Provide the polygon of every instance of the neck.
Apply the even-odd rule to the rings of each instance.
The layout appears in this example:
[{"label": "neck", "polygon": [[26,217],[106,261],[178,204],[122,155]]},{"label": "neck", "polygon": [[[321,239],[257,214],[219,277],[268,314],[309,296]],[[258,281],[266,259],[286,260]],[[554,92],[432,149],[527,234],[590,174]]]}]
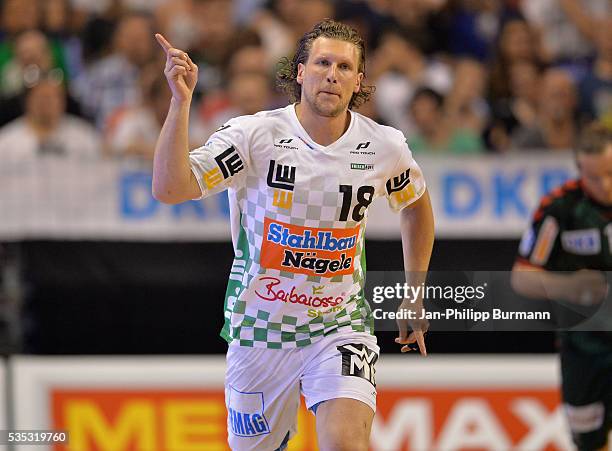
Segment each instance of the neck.
[{"label": "neck", "polygon": [[308,107],[304,101],[296,105],[296,114],[300,123],[313,141],[323,146],[327,146],[333,143],[343,135],[350,123],[350,115],[347,110],[335,117],[327,117],[317,114]]},{"label": "neck", "polygon": [[39,139],[43,139],[52,134],[56,128],[58,122],[45,124],[35,121],[28,117],[27,122],[28,126],[32,129],[34,133]]}]

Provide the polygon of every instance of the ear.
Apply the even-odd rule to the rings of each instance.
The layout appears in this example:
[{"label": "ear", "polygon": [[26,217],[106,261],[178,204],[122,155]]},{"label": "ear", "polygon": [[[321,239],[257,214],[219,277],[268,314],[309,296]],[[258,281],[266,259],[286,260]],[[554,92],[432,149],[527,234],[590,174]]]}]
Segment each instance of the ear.
[{"label": "ear", "polygon": [[303,85],[303,81],[305,66],[303,63],[298,63],[296,80],[299,85]]},{"label": "ear", "polygon": [[361,88],[361,83],[363,79],[364,75],[363,73],[359,73],[357,77],[354,89],[354,93],[356,93],[360,92]]}]

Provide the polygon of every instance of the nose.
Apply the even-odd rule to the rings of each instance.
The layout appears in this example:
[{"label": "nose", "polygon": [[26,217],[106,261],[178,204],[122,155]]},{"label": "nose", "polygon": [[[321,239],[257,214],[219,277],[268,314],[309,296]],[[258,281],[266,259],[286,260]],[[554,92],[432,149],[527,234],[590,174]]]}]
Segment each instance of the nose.
[{"label": "nose", "polygon": [[330,64],[328,69],[327,76],[327,82],[330,83],[337,83],[337,68],[335,64]]}]

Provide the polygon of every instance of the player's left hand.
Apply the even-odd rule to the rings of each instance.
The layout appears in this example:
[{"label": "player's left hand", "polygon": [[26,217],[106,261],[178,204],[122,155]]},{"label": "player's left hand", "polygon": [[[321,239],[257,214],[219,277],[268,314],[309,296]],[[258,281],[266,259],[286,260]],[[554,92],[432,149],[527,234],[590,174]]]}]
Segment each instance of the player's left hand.
[{"label": "player's left hand", "polygon": [[[415,349],[409,345],[416,343],[422,356],[427,356],[427,351],[424,337],[429,327],[429,321],[426,319],[397,319],[399,335],[395,340],[395,342],[402,345],[401,352],[409,352]],[[403,301],[398,310],[406,310],[415,311],[414,305],[407,301]],[[417,317],[421,316],[420,308],[416,315]],[[409,334],[408,332],[410,328],[411,332]]]}]

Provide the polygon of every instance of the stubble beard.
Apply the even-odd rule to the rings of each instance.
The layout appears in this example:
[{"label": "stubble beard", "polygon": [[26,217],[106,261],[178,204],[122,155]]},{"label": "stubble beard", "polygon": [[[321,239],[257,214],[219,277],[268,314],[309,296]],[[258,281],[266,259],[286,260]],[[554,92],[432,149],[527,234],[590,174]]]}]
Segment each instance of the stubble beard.
[{"label": "stubble beard", "polygon": [[318,115],[324,117],[331,117],[329,118],[337,117],[347,110],[348,104],[341,101],[334,107],[330,107],[326,106],[323,102],[318,99],[317,95],[311,97],[311,96],[305,93],[305,100],[311,109],[313,111]]}]

